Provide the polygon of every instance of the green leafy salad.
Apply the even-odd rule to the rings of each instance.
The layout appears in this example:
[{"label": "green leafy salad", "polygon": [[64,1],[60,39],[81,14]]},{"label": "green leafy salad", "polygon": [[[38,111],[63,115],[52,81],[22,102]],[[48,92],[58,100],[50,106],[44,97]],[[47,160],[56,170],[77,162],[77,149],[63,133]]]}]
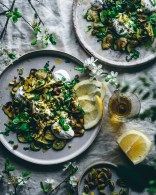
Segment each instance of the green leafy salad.
[{"label": "green leafy salad", "polygon": [[25,78],[19,75],[19,79],[15,79],[10,83],[11,87],[11,93],[12,101],[6,103],[3,107],[3,111],[10,119],[8,123],[5,130],[3,134],[7,136],[11,133],[17,134],[17,138],[19,142],[24,143],[28,143],[28,149],[35,151],[39,151],[41,148],[46,149],[52,148],[55,150],[59,150],[63,149],[68,141],[69,140],[76,136],[82,136],[84,133],[84,114],[83,110],[80,106],[77,99],[73,88],[79,81],[78,76],[75,76],[74,80],[68,81],[64,78],[60,79],[56,79],[53,73],[53,67],[50,71],[48,63],[41,69],[31,69],[30,74]]},{"label": "green leafy salad", "polygon": [[124,52],[128,54],[125,60],[129,61],[133,59],[137,59],[140,55],[138,50],[136,48],[143,45],[147,47],[147,43],[150,48],[156,36],[156,11],[151,11],[144,5],[143,1],[139,0],[96,0],[87,11],[85,15],[85,19],[89,22],[91,22],[91,24],[88,28],[92,35],[96,37],[101,44],[102,49],[106,50],[107,49],[112,49],[112,50]]}]

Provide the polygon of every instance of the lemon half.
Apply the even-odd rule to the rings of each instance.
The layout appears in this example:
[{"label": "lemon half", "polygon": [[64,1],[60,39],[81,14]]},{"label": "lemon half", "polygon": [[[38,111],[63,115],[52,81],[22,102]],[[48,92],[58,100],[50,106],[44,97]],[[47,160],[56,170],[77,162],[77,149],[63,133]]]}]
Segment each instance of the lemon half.
[{"label": "lemon half", "polygon": [[120,147],[127,156],[133,163],[133,164],[137,164],[141,162],[145,159],[149,152],[151,148],[151,142],[147,136],[140,132],[135,130],[132,130],[124,133],[118,138],[117,143],[118,143]]},{"label": "lemon half", "polygon": [[104,107],[102,98],[97,95],[94,96],[94,97],[86,95],[84,96],[82,96],[78,98],[79,103],[80,105],[83,109],[85,113],[84,116],[84,127],[85,129],[89,129],[93,127],[99,122],[103,115],[103,109]]},{"label": "lemon half", "polygon": [[85,96],[86,95],[94,97],[96,95],[97,95],[103,99],[104,99],[104,97],[106,93],[106,87],[102,82],[94,80],[92,80],[86,79],[88,80],[84,80],[75,85],[74,88],[75,92],[77,97]]}]

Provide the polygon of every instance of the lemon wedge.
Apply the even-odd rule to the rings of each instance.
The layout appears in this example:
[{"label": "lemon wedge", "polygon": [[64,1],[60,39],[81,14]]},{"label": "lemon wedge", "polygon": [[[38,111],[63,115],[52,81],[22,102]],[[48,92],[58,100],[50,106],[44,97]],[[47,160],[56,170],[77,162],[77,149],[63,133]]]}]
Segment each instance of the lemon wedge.
[{"label": "lemon wedge", "polygon": [[151,147],[151,142],[147,136],[140,132],[135,130],[131,130],[131,131],[126,132],[121,135],[118,139],[117,142],[120,147],[127,156],[133,163],[133,164],[137,164],[141,162],[145,159],[149,152]]},{"label": "lemon wedge", "polygon": [[84,116],[84,127],[85,129],[89,129],[93,127],[99,122],[102,117],[103,114],[103,110],[104,106],[103,107],[103,102],[102,98],[97,95],[94,97],[90,97],[92,96],[84,95],[86,96],[82,96],[78,98],[78,101],[80,105],[83,109],[85,113]]},{"label": "lemon wedge", "polygon": [[86,79],[88,80],[84,80],[75,85],[74,88],[75,92],[77,97],[85,96],[86,95],[94,97],[96,95],[97,95],[103,99],[104,99],[104,98],[106,91],[106,87],[102,82],[94,80],[90,81],[92,80]]}]

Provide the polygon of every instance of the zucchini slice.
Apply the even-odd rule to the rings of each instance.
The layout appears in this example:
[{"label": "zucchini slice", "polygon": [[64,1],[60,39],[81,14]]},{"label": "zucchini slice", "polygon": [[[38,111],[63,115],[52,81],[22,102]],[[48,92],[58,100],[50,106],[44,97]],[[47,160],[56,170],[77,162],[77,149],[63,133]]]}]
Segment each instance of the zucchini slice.
[{"label": "zucchini slice", "polygon": [[66,141],[64,140],[57,140],[59,139],[56,140],[53,142],[52,147],[53,149],[58,151],[63,149],[65,147],[66,143]]},{"label": "zucchini slice", "polygon": [[30,150],[34,151],[38,151],[42,148],[33,143],[31,143],[30,148]]},{"label": "zucchini slice", "polygon": [[24,136],[25,135],[19,134],[18,133],[17,138],[20,143],[28,143],[28,142]]},{"label": "zucchini slice", "polygon": [[54,135],[49,131],[47,131],[45,135],[45,139],[48,141],[54,141],[55,139]]}]

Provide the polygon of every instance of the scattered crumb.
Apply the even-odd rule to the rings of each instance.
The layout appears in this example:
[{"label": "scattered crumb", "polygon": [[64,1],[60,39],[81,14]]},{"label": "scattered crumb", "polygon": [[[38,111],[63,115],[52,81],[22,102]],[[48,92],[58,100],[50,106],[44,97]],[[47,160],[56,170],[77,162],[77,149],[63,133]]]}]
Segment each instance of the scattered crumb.
[{"label": "scattered crumb", "polygon": [[68,145],[68,148],[71,148],[72,146],[73,145]]},{"label": "scattered crumb", "polygon": [[17,144],[13,146],[13,150],[16,150],[18,148],[18,144]]},{"label": "scattered crumb", "polygon": [[14,141],[10,140],[9,140],[8,144],[9,142],[12,146],[14,143]]}]

